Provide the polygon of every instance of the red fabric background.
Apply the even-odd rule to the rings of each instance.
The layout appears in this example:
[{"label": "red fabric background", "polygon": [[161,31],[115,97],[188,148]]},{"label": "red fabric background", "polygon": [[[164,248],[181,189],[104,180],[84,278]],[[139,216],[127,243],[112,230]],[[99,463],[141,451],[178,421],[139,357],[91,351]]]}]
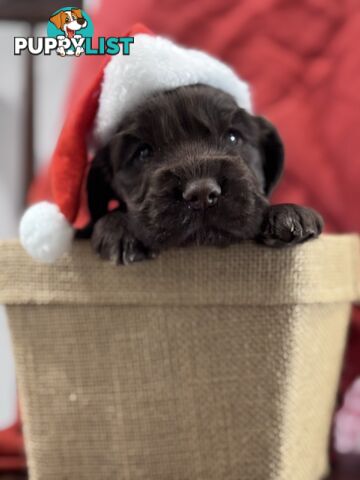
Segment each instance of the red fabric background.
[{"label": "red fabric background", "polygon": [[25,458],[24,451],[22,434],[21,429],[19,424],[17,424],[12,427],[7,429],[0,432],[0,471],[20,470],[25,468]]},{"label": "red fabric background", "polygon": [[[360,2],[356,0],[220,0],[171,0],[135,1],[103,0],[92,16],[97,36],[118,36],[136,22],[143,22],[155,32],[169,36],[183,44],[203,49],[232,65],[252,86],[256,111],[266,116],[278,126],[286,147],[286,170],[280,185],[273,197],[273,202],[296,202],[312,206],[320,211],[325,218],[327,232],[360,232],[360,191],[359,187],[360,163],[357,157],[360,146],[360,57],[359,52],[360,30]],[[342,382],[342,391],[356,375],[360,375],[360,310],[354,310],[351,332]],[[102,57],[88,56],[77,60],[70,95],[86,87],[102,61]],[[43,197],[47,183],[45,177],[34,185],[32,199]]]}]

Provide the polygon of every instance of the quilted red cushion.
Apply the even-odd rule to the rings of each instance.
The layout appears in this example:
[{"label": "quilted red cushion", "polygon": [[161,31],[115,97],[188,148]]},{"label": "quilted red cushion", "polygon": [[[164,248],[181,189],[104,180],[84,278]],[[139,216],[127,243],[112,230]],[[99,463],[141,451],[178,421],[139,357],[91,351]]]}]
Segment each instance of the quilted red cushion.
[{"label": "quilted red cushion", "polygon": [[16,470],[20,470],[25,469],[26,464],[22,437],[20,425],[16,423],[16,425],[0,432],[0,471]]}]

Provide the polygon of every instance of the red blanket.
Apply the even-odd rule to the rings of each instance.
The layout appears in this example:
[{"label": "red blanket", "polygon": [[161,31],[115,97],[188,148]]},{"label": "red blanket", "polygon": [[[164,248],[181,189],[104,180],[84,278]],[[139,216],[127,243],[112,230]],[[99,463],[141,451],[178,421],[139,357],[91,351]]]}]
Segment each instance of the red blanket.
[{"label": "red blanket", "polygon": [[25,459],[24,452],[22,435],[19,423],[16,425],[0,432],[0,471],[20,470],[25,468]]}]

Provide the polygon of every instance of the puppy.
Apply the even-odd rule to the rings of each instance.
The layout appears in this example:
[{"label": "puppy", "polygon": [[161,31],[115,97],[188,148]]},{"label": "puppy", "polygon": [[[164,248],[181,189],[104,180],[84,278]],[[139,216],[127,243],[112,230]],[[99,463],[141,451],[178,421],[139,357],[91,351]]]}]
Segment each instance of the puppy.
[{"label": "puppy", "polygon": [[[80,35],[76,35],[78,31],[83,28],[86,28],[87,24],[86,20],[83,16],[81,9],[73,9],[66,11],[61,11],[55,15],[54,15],[48,20],[55,25],[57,29],[62,30],[65,34],[62,36],[58,36],[58,38],[80,38]],[[74,54],[72,50],[65,51],[64,47],[59,47],[57,51],[59,55],[63,56],[68,55]],[[77,48],[74,55],[78,56],[85,51],[82,47],[77,47]]]},{"label": "puppy", "polygon": [[[322,219],[314,210],[291,204],[270,206],[268,197],[280,177],[283,167],[284,149],[280,138],[274,127],[264,118],[251,115],[239,107],[230,95],[209,86],[193,85],[155,94],[126,115],[108,144],[96,154],[90,169],[87,182],[89,208],[93,226],[91,239],[94,250],[103,258],[124,264],[151,258],[161,251],[172,247],[192,245],[205,245],[224,246],[245,240],[254,240],[273,247],[295,245],[318,236],[322,229]],[[108,207],[112,200],[118,201],[118,208],[109,212]]]}]

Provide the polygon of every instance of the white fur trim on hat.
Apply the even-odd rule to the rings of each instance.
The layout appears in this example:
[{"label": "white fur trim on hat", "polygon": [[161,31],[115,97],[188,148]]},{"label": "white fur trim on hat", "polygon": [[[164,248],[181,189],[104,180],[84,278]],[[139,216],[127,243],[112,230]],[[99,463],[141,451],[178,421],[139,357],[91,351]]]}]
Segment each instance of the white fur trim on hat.
[{"label": "white fur trim on hat", "polygon": [[248,84],[239,78],[231,68],[213,57],[203,52],[178,46],[166,38],[144,34],[140,34],[135,37],[129,56],[117,55],[112,57],[104,72],[104,77],[94,131],[95,140],[104,145],[114,132],[126,113],[139,104],[149,95],[156,92],[194,84],[201,83],[220,89],[232,95],[239,106],[251,112],[251,100]]},{"label": "white fur trim on hat", "polygon": [[72,242],[74,231],[72,227],[60,211],[57,205],[47,202],[40,202],[27,209],[22,218],[20,224],[20,239],[21,243],[30,256],[39,261],[47,263],[52,263],[71,249]]}]

